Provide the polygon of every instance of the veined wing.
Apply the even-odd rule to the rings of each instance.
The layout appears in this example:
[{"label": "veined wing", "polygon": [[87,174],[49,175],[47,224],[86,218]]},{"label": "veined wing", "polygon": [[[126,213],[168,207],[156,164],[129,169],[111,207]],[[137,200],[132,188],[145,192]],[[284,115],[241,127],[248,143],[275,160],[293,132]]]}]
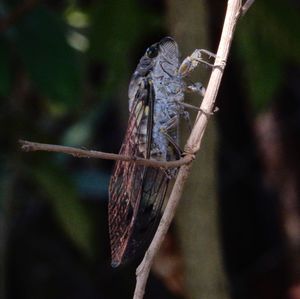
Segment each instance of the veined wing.
[{"label": "veined wing", "polygon": [[[121,161],[117,161],[115,165],[114,172],[109,185],[109,229],[111,246],[112,262],[112,266],[117,266],[134,256],[138,250],[147,249],[160,219],[160,212],[167,188],[169,180],[164,171],[157,168],[146,167],[132,162]],[[151,148],[154,97],[154,90],[150,79],[146,78],[140,84],[137,90],[133,101],[131,104],[131,112],[126,133],[125,138],[121,147],[120,154],[136,157],[150,158]]]}]

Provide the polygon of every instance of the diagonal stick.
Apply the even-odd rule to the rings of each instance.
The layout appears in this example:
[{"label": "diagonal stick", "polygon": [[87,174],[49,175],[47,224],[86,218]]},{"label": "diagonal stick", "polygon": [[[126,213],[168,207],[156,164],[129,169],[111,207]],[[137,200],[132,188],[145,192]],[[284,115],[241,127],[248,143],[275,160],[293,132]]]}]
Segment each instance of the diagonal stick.
[{"label": "diagonal stick", "polygon": [[[214,66],[208,85],[205,96],[200,107],[201,110],[197,116],[195,124],[185,147],[185,152],[188,154],[194,154],[199,151],[206,126],[207,126],[208,118],[206,114],[201,113],[201,111],[213,112],[215,102],[223,74],[236,25],[242,9],[241,0],[228,0],[227,9],[221,37],[216,57]],[[152,241],[141,263],[136,271],[136,285],[133,299],[142,299],[144,295],[146,284],[153,261],[153,260],[161,245],[164,239],[175,213],[176,208],[182,195],[184,185],[189,175],[192,163],[193,162],[181,166],[169,199],[158,228]]]}]

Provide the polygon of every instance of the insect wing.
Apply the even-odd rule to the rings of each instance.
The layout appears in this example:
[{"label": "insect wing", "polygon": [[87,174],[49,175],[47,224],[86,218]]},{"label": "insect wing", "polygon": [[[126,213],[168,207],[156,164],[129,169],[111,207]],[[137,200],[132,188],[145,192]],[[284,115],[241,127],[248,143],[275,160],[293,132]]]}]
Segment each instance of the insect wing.
[{"label": "insect wing", "polygon": [[[111,245],[112,263],[115,267],[134,256],[137,251],[148,246],[160,218],[160,214],[161,208],[169,180],[163,170],[147,167],[128,161],[117,161],[115,165],[114,172],[110,182],[109,191],[110,196],[108,208],[109,210],[109,228]],[[149,158],[151,143],[151,129],[153,104],[154,98],[151,84],[147,83],[147,88],[139,89],[131,106],[131,112],[125,137],[119,154],[130,156],[137,157]]]},{"label": "insect wing", "polygon": [[140,200],[137,214],[130,241],[127,249],[124,255],[124,260],[128,260],[146,251],[155,233],[161,218],[161,210],[168,187],[169,179],[164,171],[156,168],[147,167],[144,174],[141,198]]},{"label": "insect wing", "polygon": [[[135,163],[123,161],[117,161],[115,165],[114,172],[109,185],[109,203],[108,207],[109,213],[109,229],[111,246],[112,264],[117,266],[121,261],[128,242],[129,236],[132,229],[134,213],[136,215],[136,208],[141,194],[142,180],[145,169],[145,166],[136,165]],[[125,138],[120,150],[120,154],[131,156],[135,156],[137,153],[138,145],[136,141],[137,136],[138,122],[140,117],[144,112],[145,107],[140,103],[138,107],[133,107],[129,122]]]}]

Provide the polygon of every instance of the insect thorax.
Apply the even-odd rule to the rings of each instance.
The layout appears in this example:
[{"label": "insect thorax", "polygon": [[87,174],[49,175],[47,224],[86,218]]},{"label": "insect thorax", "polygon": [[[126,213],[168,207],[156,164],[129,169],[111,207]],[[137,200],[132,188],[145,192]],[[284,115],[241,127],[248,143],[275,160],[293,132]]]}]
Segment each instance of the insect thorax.
[{"label": "insect thorax", "polygon": [[162,69],[161,65],[156,66],[152,73],[152,79],[155,97],[154,104],[153,127],[152,136],[151,157],[160,160],[175,160],[174,147],[172,147],[172,143],[178,144],[178,125],[179,117],[182,112],[182,106],[179,104],[184,100],[183,85],[183,80],[176,74],[177,70],[177,66],[166,67]]}]

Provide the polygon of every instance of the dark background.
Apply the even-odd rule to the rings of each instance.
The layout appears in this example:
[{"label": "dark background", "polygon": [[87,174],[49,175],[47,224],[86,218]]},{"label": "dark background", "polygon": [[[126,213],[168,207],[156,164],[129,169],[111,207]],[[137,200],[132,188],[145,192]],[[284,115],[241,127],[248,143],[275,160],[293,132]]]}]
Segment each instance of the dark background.
[{"label": "dark background", "polygon": [[[128,0],[124,1],[94,0],[69,1],[1,0],[0,5],[0,135],[1,141],[0,164],[0,298],[12,299],[69,298],[131,298],[134,290],[136,261],[117,269],[111,269],[107,221],[108,184],[113,164],[110,160],[78,159],[65,155],[49,153],[22,153],[17,145],[19,139],[81,147],[117,153],[124,135],[128,114],[127,88],[131,73],[147,47],[167,35],[174,35],[185,56],[200,46],[216,52],[227,1],[188,1]],[[300,298],[300,220],[299,216],[300,174],[300,58],[299,1],[260,0],[256,2],[247,14],[239,23],[217,102],[219,110],[210,125],[205,142],[213,145],[203,149],[199,156],[212,155],[213,166],[209,163],[199,164],[202,174],[198,176],[196,167],[191,179],[208,192],[215,194],[215,204],[208,215],[213,217],[218,233],[210,234],[200,247],[204,250],[197,251],[197,236],[205,236],[212,226],[185,226],[180,219],[173,225],[158,257],[148,283],[146,298],[275,298]],[[205,210],[205,198],[187,185],[185,199],[190,209],[199,214]],[[184,26],[185,22],[197,23],[199,17],[206,26]],[[192,241],[193,256],[189,255],[189,245],[184,241],[186,236]],[[203,68],[202,79],[206,82],[210,70]],[[200,185],[203,173],[210,183]],[[195,266],[196,274],[190,275],[190,264]],[[193,206],[191,192],[200,206]],[[218,249],[212,259],[210,247]],[[220,261],[216,272],[214,261]],[[190,18],[191,10],[197,17]]]}]

